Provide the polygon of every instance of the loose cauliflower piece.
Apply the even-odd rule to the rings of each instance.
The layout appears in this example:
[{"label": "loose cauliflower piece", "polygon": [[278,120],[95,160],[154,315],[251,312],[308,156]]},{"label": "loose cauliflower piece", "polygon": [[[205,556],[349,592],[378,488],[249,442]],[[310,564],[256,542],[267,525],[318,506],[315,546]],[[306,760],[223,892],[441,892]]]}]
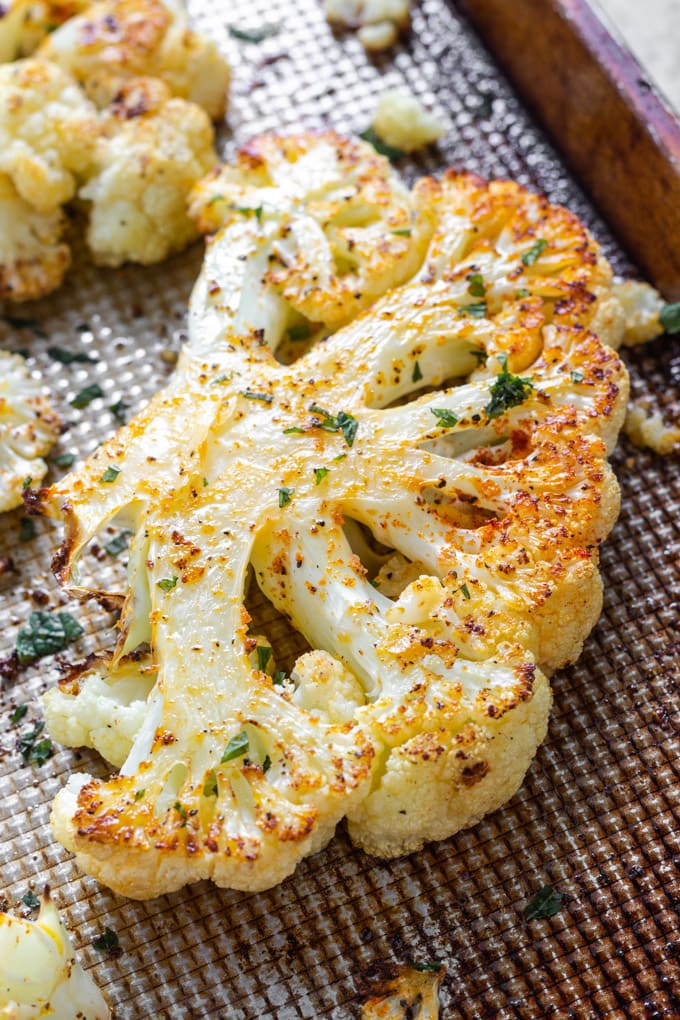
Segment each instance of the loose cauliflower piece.
[{"label": "loose cauliflower piece", "polygon": [[65,21],[81,11],[87,6],[87,0],[5,0],[0,9],[0,63],[14,61],[31,55],[46,36]]},{"label": "loose cauliflower piece", "polygon": [[[85,543],[114,517],[134,532],[115,662],[147,642],[158,672],[141,727],[119,777],[110,780],[74,779],[54,802],[53,829],[87,872],[127,895],[149,897],[207,876],[233,888],[265,888],[290,873],[302,856],[322,846],[344,814],[355,842],[381,857],[406,853],[469,825],[513,796],[546,730],[551,697],[545,674],[576,657],[602,606],[597,550],[616,520],[620,493],[606,458],[623,420],[628,387],[624,365],[589,327],[612,276],[593,239],[574,216],[517,186],[453,173],[417,184],[413,200],[398,198],[384,161],[373,162],[374,190],[362,171],[361,194],[399,207],[420,236],[405,273],[390,260],[390,281],[365,309],[296,244],[287,276],[266,275],[276,245],[311,220],[310,232],[336,215],[344,188],[366,224],[368,199],[338,180],[338,140],[256,140],[245,186],[246,148],[236,167],[198,189],[205,230],[221,227],[192,296],[189,339],[168,390],[81,467],[38,498],[46,512],[66,523],[66,539],[54,565],[68,585]],[[278,682],[255,662],[244,597],[251,566],[260,589],[313,648]],[[356,540],[357,521],[394,554],[392,599],[372,584]],[[301,324],[322,339],[289,365],[274,358],[288,330]],[[120,469],[114,485],[100,484],[108,465]]]},{"label": "loose cauliflower piece", "polygon": [[369,983],[361,1010],[361,1020],[439,1020],[439,989],[446,972],[445,965],[431,963],[422,965],[411,964],[397,965],[383,965],[381,974],[378,979]]},{"label": "loose cauliflower piece", "polygon": [[628,411],[624,426],[624,432],[635,445],[641,448],[648,448],[659,455],[666,456],[680,451],[680,427],[674,425],[670,426],[665,423],[660,412],[651,413],[643,404],[637,402],[632,404]]},{"label": "loose cauliflower piece", "polygon": [[98,107],[105,107],[114,99],[125,82],[132,78],[155,77],[164,80],[173,95],[200,105],[212,119],[220,119],[225,111],[231,70],[213,41],[189,28],[184,7],[177,3],[164,3],[159,0],[101,0],[67,21],[44,41],[38,52],[41,58],[57,64],[75,78]]},{"label": "loose cauliflower piece", "polygon": [[0,171],[10,178],[19,196],[39,213],[54,214],[62,204],[74,197],[79,179],[90,166],[99,131],[99,127],[95,109],[84,96],[76,83],[59,68],[44,61],[28,59],[0,66]]},{"label": "loose cauliflower piece", "polygon": [[350,29],[357,29],[357,35],[363,46],[370,51],[378,51],[389,48],[396,43],[399,33],[409,27],[411,0],[324,0],[324,9],[327,20],[332,25]]},{"label": "loose cauliflower piece", "polygon": [[435,114],[429,112],[413,94],[404,89],[396,88],[382,93],[379,99],[376,113],[373,119],[372,126],[377,135],[389,145],[404,152],[411,152],[430,144],[446,134],[446,128]]},{"label": "loose cauliflower piece", "polygon": [[89,974],[84,971],[75,956],[70,938],[49,895],[46,888],[41,900],[40,912],[35,922],[0,912],[0,1016],[13,1020],[28,1020],[51,1015],[59,1020],[108,1020],[111,1016],[110,1008]]},{"label": "loose cauliflower piece", "polygon": [[24,488],[39,483],[47,472],[47,466],[43,459],[59,436],[60,422],[47,399],[43,396],[41,383],[28,371],[21,356],[0,350],[0,512],[12,509],[21,505]]},{"label": "loose cauliflower piece", "polygon": [[213,131],[208,116],[196,105],[170,96],[166,87],[157,80],[143,79],[125,84],[104,120],[104,132],[97,145],[93,171],[78,197],[90,203],[87,242],[96,263],[115,267],[126,261],[148,264],[157,262],[182,249],[197,236],[197,231],[187,212],[187,196],[195,183],[214,166],[216,159],[213,143]]},{"label": "loose cauliflower piece", "polygon": [[10,178],[4,174],[0,174],[0,297],[17,302],[27,301],[50,293],[60,285],[70,262],[70,251],[67,245],[60,243],[63,225],[63,216],[59,210],[48,213],[39,213],[19,196]]}]

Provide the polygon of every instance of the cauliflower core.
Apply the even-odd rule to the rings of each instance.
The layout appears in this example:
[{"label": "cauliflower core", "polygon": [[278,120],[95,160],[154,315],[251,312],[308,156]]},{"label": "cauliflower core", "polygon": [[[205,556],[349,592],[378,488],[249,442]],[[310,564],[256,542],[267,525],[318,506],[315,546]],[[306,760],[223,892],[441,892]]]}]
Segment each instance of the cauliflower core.
[{"label": "cauliflower core", "polygon": [[[514,795],[546,731],[551,697],[546,673],[576,658],[602,606],[597,549],[617,518],[619,491],[607,459],[625,414],[627,375],[619,358],[589,327],[611,291],[611,274],[594,241],[574,216],[516,185],[448,172],[441,181],[421,180],[410,194],[367,146],[327,135],[255,138],[236,161],[197,187],[192,208],[202,229],[215,232],[190,304],[190,337],[168,389],[75,472],[41,494],[44,511],[65,522],[67,535],[54,566],[66,585],[85,544],[115,517],[133,532],[126,592],[116,593],[123,603],[119,643],[109,659],[49,696],[47,724],[70,740],[102,746],[101,719],[116,725],[147,688],[118,692],[127,657],[148,644],[156,676],[120,775],[106,782],[75,776],[54,802],[53,829],[86,871],[127,896],[150,897],[204,877],[240,889],[273,886],[328,840],[343,816],[355,843],[380,857],[407,853],[473,823]],[[250,576],[312,648],[282,670],[267,642],[251,635],[244,599]],[[106,466],[118,468],[115,485],[100,484]],[[68,733],[76,702],[85,709]]]},{"label": "cauliflower core", "polygon": [[20,1020],[50,1016],[63,1020],[109,1020],[111,1013],[108,1004],[90,976],[84,971],[75,956],[69,936],[46,889],[42,897],[39,916],[35,922],[0,912],[0,1016]]},{"label": "cauliflower core", "polygon": [[21,505],[23,490],[28,485],[37,485],[47,473],[47,466],[43,459],[59,437],[60,423],[50,404],[42,393],[42,386],[28,371],[21,356],[0,351],[0,513]]}]

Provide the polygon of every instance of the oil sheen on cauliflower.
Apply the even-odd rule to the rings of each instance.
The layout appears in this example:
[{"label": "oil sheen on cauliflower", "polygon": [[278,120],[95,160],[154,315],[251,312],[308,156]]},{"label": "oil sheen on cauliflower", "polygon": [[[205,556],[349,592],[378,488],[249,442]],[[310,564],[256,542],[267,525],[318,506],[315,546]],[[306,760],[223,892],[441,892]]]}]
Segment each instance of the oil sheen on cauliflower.
[{"label": "oil sheen on cauliflower", "polygon": [[47,465],[43,459],[59,436],[60,423],[47,399],[43,396],[41,383],[29,373],[21,356],[0,351],[0,512],[21,506],[23,489],[28,485],[37,486],[47,472]]},{"label": "oil sheen on cauliflower", "polygon": [[45,39],[37,54],[41,58],[57,64],[75,78],[98,107],[105,107],[114,99],[125,82],[137,77],[154,77],[164,80],[173,95],[196,103],[213,119],[220,119],[225,111],[231,70],[212,40],[189,28],[184,4],[159,0],[100,0],[67,21]]},{"label": "oil sheen on cauliflower", "polygon": [[167,87],[156,79],[139,79],[124,86],[103,120],[104,132],[97,145],[93,161],[94,169],[78,195],[90,204],[87,243],[97,264],[116,266],[126,261],[148,264],[160,261],[172,253],[180,250],[197,237],[197,231],[187,212],[187,196],[195,182],[214,166],[213,130],[208,117],[201,108],[184,100],[170,97]]},{"label": "oil sheen on cauliflower", "polygon": [[82,968],[77,960],[67,931],[61,922],[56,908],[46,889],[41,899],[40,914],[35,922],[0,912],[0,1016],[13,1020],[28,1020],[48,1016],[61,1020],[107,1020],[112,1015],[108,1004],[90,976]]},{"label": "oil sheen on cauliflower", "polygon": [[[446,837],[502,805],[516,791],[546,731],[551,699],[547,673],[576,658],[602,607],[597,551],[617,517],[620,493],[607,459],[623,420],[628,388],[625,367],[590,327],[611,289],[611,273],[593,238],[573,215],[518,186],[451,172],[407,191],[382,159],[362,145],[329,135],[255,139],[232,166],[212,176],[195,192],[194,209],[202,228],[215,233],[190,302],[190,336],[168,389],[72,474],[41,494],[42,508],[67,526],[56,566],[63,583],[77,590],[77,562],[87,542],[114,519],[133,532],[126,590],[110,594],[122,600],[119,640],[108,663],[105,698],[115,698],[115,678],[127,656],[146,646],[158,673],[121,775],[105,781],[75,776],[54,802],[53,829],[86,871],[126,896],[150,897],[205,877],[232,888],[260,889],[277,883],[330,838],[337,822],[346,816],[353,841],[371,853],[390,858]],[[245,599],[250,577],[312,649],[282,666],[252,634]],[[119,469],[115,485],[100,484],[107,465]]]}]

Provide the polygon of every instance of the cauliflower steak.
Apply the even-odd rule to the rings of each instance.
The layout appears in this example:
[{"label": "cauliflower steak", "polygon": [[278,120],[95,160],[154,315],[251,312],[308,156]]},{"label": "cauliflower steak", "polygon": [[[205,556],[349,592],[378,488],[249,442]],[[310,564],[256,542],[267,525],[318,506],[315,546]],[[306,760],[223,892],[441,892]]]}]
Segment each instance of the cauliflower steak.
[{"label": "cauliflower steak", "polygon": [[[405,854],[473,823],[513,796],[546,732],[551,700],[547,673],[576,658],[602,607],[597,550],[618,516],[619,489],[607,461],[626,411],[627,375],[619,358],[593,331],[599,308],[611,298],[611,274],[594,241],[575,216],[514,184],[448,172],[441,181],[421,180],[410,194],[368,146],[329,135],[255,138],[232,167],[220,170],[195,190],[192,208],[200,228],[213,234],[190,304],[190,337],[169,388],[77,470],[39,496],[43,510],[66,524],[66,540],[55,561],[56,574],[74,592],[89,595],[77,564],[85,545],[114,518],[132,531],[127,590],[113,593],[122,603],[119,640],[111,655],[49,695],[47,719],[54,736],[98,747],[123,768],[107,782],[76,775],[55,800],[52,826],[84,870],[125,895],[150,897],[204,877],[238,889],[264,889],[291,873],[299,859],[324,845],[343,816],[355,843],[379,857]],[[245,604],[250,577],[312,650],[292,655],[258,634]],[[120,721],[113,742],[101,738],[105,714]],[[76,725],[68,725],[74,702],[82,708]]]}]

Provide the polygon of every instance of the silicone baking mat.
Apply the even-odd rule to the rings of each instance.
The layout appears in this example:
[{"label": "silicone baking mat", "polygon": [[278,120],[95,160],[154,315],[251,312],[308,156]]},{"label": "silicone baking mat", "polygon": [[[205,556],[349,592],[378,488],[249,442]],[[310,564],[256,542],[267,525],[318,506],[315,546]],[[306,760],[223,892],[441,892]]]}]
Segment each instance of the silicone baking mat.
[{"label": "silicone baking mat", "polygon": [[[578,665],[554,676],[555,702],[550,732],[516,798],[473,829],[413,856],[385,864],[352,848],[342,829],[324,852],[304,862],[293,877],[268,893],[247,896],[204,884],[146,903],[125,901],[78,873],[69,855],[51,839],[48,806],[72,769],[106,772],[96,755],[60,750],[42,767],[23,765],[16,739],[41,715],[36,696],[59,678],[60,660],[46,660],[4,683],[0,705],[0,862],[2,891],[8,903],[49,882],[83,960],[111,999],[117,1018],[352,1018],[360,1012],[359,990],[384,961],[445,961],[447,972],[441,993],[442,1017],[656,1018],[680,1016],[678,882],[680,859],[677,717],[679,464],[639,452],[622,442],[614,460],[623,490],[622,516],[602,554],[606,607]],[[371,61],[353,35],[333,37],[317,0],[253,0],[223,3],[192,4],[196,23],[215,38],[235,67],[231,109],[221,141],[225,155],[254,132],[331,126],[344,132],[367,128],[380,91],[404,83],[444,118],[449,128],[443,143],[402,167],[409,178],[453,165],[491,176],[511,176],[575,210],[592,228],[619,272],[631,268],[545,139],[534,126],[468,26],[443,0],[416,2],[410,38],[389,54]],[[27,309],[5,309],[0,346],[30,351],[67,424],[56,453],[86,454],[117,426],[110,408],[122,399],[132,412],[169,378],[173,353],[182,344],[186,302],[202,256],[198,247],[160,267],[99,271],[78,262],[61,292]],[[21,513],[1,519],[0,556],[12,556],[0,579],[1,654],[9,654],[31,609],[66,602],[48,572],[58,533],[44,520],[34,541],[18,542]],[[633,359],[634,392],[652,394],[668,413],[679,410],[680,348],[666,340],[654,343]],[[87,630],[66,658],[75,659],[104,644],[114,617],[87,603],[70,607]],[[551,919],[525,921],[523,908],[545,884],[560,891],[564,907]],[[90,943],[107,925],[118,934],[123,955],[103,958]],[[59,364],[45,354],[52,345],[92,353],[92,363]],[[228,25],[243,29],[278,26],[279,31],[257,45],[230,36]],[[98,382],[105,395],[78,412],[68,404],[81,387]],[[89,563],[102,577],[123,565],[96,548]],[[9,726],[12,708],[28,701],[29,713],[18,726]]]}]

